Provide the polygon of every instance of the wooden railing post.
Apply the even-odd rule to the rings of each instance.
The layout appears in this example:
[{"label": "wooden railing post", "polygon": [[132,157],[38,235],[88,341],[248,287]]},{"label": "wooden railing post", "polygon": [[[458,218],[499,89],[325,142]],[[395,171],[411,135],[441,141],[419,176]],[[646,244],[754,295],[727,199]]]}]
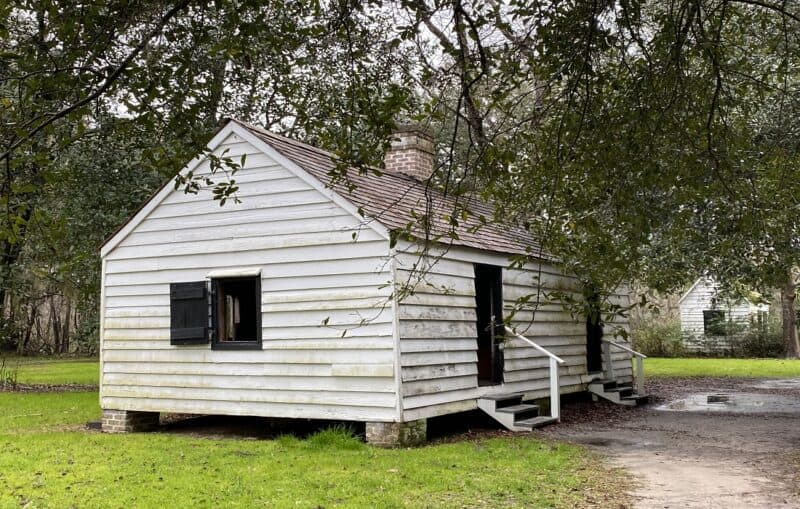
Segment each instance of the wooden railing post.
[{"label": "wooden railing post", "polygon": [[551,357],[549,359],[550,381],[550,396],[551,416],[560,422],[560,394],[559,371],[559,366],[558,362],[555,358]]},{"label": "wooden railing post", "polygon": [[513,335],[538,351],[548,356],[549,360],[550,392],[550,405],[551,416],[558,421],[560,420],[560,393],[559,370],[559,365],[565,362],[564,360],[535,343],[529,339],[517,333],[509,327],[505,327],[506,332]]},{"label": "wooden railing post", "polygon": [[636,364],[631,366],[634,370],[634,381],[636,385],[636,391],[640,394],[644,394],[644,359],[648,356],[636,351],[625,345],[619,344],[606,339],[602,339],[603,343],[603,353],[605,365],[605,375],[607,379],[614,380],[614,371],[611,354],[611,347],[613,346],[621,350],[629,353],[635,358]]},{"label": "wooden railing post", "polygon": [[636,356],[636,361],[637,371],[636,376],[637,394],[644,394],[644,364],[642,356]]}]

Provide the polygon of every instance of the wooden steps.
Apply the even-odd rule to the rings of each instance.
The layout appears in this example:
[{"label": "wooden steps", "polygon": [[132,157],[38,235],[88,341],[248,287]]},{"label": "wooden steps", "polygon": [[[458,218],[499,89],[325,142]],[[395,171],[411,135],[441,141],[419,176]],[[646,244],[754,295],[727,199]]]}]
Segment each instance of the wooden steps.
[{"label": "wooden steps", "polygon": [[646,394],[640,394],[636,393],[631,385],[626,383],[619,383],[613,380],[602,379],[598,379],[589,383],[587,388],[593,395],[621,405],[630,406],[637,406],[641,404],[645,404],[649,399]]},{"label": "wooden steps", "polygon": [[515,394],[505,394],[486,396],[478,399],[478,407],[508,429],[514,431],[530,431],[535,428],[556,422],[559,420],[550,416],[540,416],[538,405],[523,401],[523,394]]}]

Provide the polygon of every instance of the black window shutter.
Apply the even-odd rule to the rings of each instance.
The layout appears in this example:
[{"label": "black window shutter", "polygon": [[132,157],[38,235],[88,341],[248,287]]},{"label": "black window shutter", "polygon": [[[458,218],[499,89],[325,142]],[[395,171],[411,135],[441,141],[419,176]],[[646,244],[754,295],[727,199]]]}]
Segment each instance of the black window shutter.
[{"label": "black window shutter", "polygon": [[199,344],[208,343],[208,321],[209,307],[206,281],[199,282],[177,283],[170,284],[170,306],[171,324],[170,337],[172,345]]}]

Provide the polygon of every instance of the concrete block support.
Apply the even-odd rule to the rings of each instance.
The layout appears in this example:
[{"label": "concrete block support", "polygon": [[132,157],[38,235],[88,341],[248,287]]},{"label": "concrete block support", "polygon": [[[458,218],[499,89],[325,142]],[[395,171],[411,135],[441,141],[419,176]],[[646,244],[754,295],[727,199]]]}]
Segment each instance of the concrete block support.
[{"label": "concrete block support", "polygon": [[405,422],[366,422],[366,439],[367,443],[380,447],[405,447],[421,445],[425,443],[427,439],[427,419],[420,419],[415,421]]},{"label": "concrete block support", "polygon": [[118,433],[148,431],[155,429],[159,423],[159,412],[146,412],[123,410],[104,409],[102,419],[102,431],[109,433]]}]

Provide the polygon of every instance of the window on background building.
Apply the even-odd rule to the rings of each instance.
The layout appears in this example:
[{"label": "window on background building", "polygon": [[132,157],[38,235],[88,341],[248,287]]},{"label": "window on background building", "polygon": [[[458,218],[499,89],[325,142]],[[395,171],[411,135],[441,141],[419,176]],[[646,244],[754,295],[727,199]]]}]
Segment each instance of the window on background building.
[{"label": "window on background building", "polygon": [[722,336],[726,335],[727,331],[725,313],[723,310],[703,310],[704,334],[711,336]]}]

